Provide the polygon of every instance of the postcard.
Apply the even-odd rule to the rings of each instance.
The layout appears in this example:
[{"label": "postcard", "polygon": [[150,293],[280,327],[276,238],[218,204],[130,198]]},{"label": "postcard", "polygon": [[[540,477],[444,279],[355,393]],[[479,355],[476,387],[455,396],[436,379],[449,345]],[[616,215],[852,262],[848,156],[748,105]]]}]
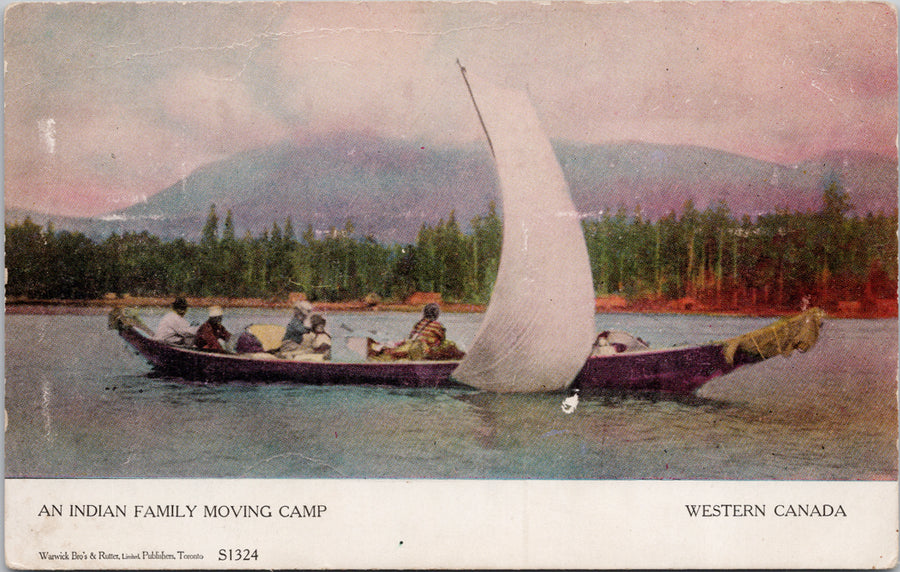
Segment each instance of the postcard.
[{"label": "postcard", "polygon": [[320,2],[20,3],[6,7],[4,35],[5,365],[5,563],[11,569],[456,569],[893,568],[898,557],[898,150],[897,12],[883,2]]}]

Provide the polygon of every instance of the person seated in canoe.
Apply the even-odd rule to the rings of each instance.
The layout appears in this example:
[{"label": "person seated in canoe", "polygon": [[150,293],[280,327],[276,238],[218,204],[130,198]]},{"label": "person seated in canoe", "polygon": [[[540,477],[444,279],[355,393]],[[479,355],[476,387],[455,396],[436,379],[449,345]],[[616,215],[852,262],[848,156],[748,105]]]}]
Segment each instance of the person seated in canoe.
[{"label": "person seated in canoe", "polygon": [[244,331],[239,335],[235,344],[235,353],[242,354],[261,359],[283,357],[299,349],[304,340],[304,336],[312,331],[311,317],[314,307],[307,301],[297,301],[293,306],[292,318],[286,327],[274,324],[251,324],[245,327]]},{"label": "person seated in canoe", "polygon": [[409,336],[404,340],[393,345],[382,345],[370,340],[368,346],[368,357],[377,360],[398,360],[402,359],[417,360],[449,360],[460,359],[466,354],[459,350],[454,342],[446,339],[446,329],[438,320],[440,313],[440,307],[434,303],[428,303],[423,310],[423,316],[414,326]]},{"label": "person seated in canoe", "polygon": [[305,300],[297,301],[293,306],[293,315],[286,328],[283,335],[280,346],[277,350],[277,354],[288,354],[299,349],[304,340],[304,335],[312,331],[311,317],[313,312],[313,307],[311,303]]},{"label": "person seated in canoe", "polygon": [[325,329],[327,323],[325,318],[318,314],[313,314],[310,318],[312,331],[304,335],[304,344],[308,341],[313,353],[322,355],[325,360],[330,359],[331,355],[332,339]]},{"label": "person seated in canoe", "polygon": [[295,302],[293,309],[293,315],[286,328],[282,343],[292,342],[298,345],[303,342],[303,336],[312,331],[311,318],[313,311],[313,307],[311,303],[305,300]]},{"label": "person seated in canoe", "polygon": [[195,340],[195,347],[202,350],[220,353],[228,353],[219,340],[228,341],[232,336],[222,324],[223,314],[223,309],[219,306],[211,306],[209,309],[209,319],[201,325],[197,332]]},{"label": "person seated in canoe", "polygon": [[175,345],[192,346],[198,329],[197,326],[192,326],[184,317],[188,309],[187,301],[182,297],[177,297],[172,304],[172,310],[163,316],[154,334],[154,339],[168,344]]},{"label": "person seated in canoe", "polygon": [[310,330],[303,334],[299,343],[292,340],[285,340],[276,354],[280,358],[304,361],[320,361],[329,360],[331,356],[331,337],[325,330],[327,322],[325,318],[319,314],[312,314],[308,319]]}]

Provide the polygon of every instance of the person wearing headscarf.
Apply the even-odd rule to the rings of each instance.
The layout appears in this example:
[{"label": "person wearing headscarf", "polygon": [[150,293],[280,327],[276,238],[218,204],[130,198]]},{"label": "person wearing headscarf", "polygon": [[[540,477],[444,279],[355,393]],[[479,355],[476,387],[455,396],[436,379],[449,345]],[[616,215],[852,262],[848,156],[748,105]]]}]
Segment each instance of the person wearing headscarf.
[{"label": "person wearing headscarf", "polygon": [[424,359],[429,360],[460,359],[465,355],[453,342],[446,339],[446,329],[438,320],[440,313],[440,307],[434,303],[428,303],[423,310],[423,316],[413,327],[408,337],[395,346],[382,346],[373,342],[369,342],[368,357],[379,360],[404,359],[419,360]]},{"label": "person wearing headscarf", "polygon": [[298,344],[302,343],[304,335],[312,330],[310,320],[313,310],[312,304],[306,300],[302,300],[295,303],[293,307],[293,314],[292,318],[289,322],[285,331],[283,342],[290,341]]},{"label": "person wearing headscarf", "polygon": [[440,313],[440,309],[438,305],[434,303],[428,303],[423,310],[423,316],[413,327],[410,334],[407,338],[408,341],[413,342],[419,340],[425,344],[429,350],[437,349],[446,338],[446,332],[445,328],[438,320]]},{"label": "person wearing headscarf", "polygon": [[327,323],[325,318],[318,314],[314,314],[310,317],[311,331],[304,336],[304,344],[308,342],[312,353],[322,355],[325,360],[331,359],[331,336],[326,332],[325,328]]},{"label": "person wearing headscarf", "polygon": [[197,333],[197,327],[190,324],[184,317],[188,308],[187,302],[183,297],[179,297],[174,300],[171,311],[164,315],[157,327],[153,338],[168,344],[179,345],[192,345],[194,338]]},{"label": "person wearing headscarf", "polygon": [[223,313],[223,309],[219,306],[211,306],[209,309],[209,319],[198,329],[195,341],[195,345],[198,349],[221,353],[227,353],[219,340],[228,341],[231,335],[226,328],[222,325]]}]

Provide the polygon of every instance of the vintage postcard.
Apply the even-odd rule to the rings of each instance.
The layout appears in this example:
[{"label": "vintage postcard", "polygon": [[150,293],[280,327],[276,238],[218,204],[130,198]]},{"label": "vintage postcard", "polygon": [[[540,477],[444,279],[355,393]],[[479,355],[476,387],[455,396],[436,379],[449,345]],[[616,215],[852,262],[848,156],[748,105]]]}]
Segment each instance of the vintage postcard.
[{"label": "vintage postcard", "polygon": [[335,2],[26,2],[7,6],[4,20],[5,380],[5,564],[12,569],[457,569],[893,568],[898,556],[897,290],[898,136],[897,11],[885,2]]}]

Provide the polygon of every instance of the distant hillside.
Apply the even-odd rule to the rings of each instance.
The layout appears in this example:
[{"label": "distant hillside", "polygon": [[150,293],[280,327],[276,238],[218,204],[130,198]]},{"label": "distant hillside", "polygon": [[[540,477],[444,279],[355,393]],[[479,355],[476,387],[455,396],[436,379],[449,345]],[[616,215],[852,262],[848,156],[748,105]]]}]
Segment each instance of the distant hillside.
[{"label": "distant hillside", "polygon": [[405,143],[347,134],[318,140],[302,147],[284,144],[236,156],[198,169],[183,181],[159,193],[146,202],[114,213],[127,221],[142,220],[149,227],[173,231],[184,224],[198,233],[212,203],[221,217],[230,208],[239,231],[260,232],[277,220],[281,225],[288,216],[299,234],[310,224],[317,230],[326,230],[333,225],[341,229],[349,218],[361,234],[369,234],[388,241],[408,241],[413,239],[423,223],[435,224],[455,209],[457,218],[463,223],[484,212],[495,191],[496,183],[486,155],[475,151],[429,149]]},{"label": "distant hillside", "polygon": [[674,211],[679,213],[689,198],[699,211],[724,201],[733,214],[754,216],[779,209],[814,211],[820,208],[825,182],[835,175],[840,180],[860,214],[883,212],[890,213],[897,207],[897,164],[875,155],[837,153],[795,166],[785,166],[702,147],[651,145],[636,142],[605,146],[557,144],[557,153],[571,188],[575,203],[582,212],[591,213],[624,207],[631,213],[639,206],[644,215],[654,219]]},{"label": "distant hillside", "polygon": [[[484,147],[464,149],[422,147],[409,142],[384,140],[348,132],[302,144],[282,144],[238,155],[203,167],[142,203],[97,219],[68,219],[31,214],[32,220],[42,225],[52,219],[58,228],[76,229],[95,237],[126,230],[147,230],[160,236],[196,239],[213,203],[221,219],[230,208],[239,234],[249,231],[255,234],[290,217],[298,236],[311,224],[317,231],[342,226],[350,218],[358,233],[386,241],[412,242],[423,222],[433,225],[453,212],[461,225],[486,212],[491,200],[499,201],[496,179],[489,154]],[[589,216],[624,208],[633,213],[639,206],[644,216],[653,218],[680,211],[689,198],[700,211],[723,200],[735,215],[759,215],[779,208],[804,211],[819,209],[825,180],[837,175],[859,213],[894,212],[897,206],[897,162],[871,154],[837,152],[794,166],[785,166],[700,147],[654,145],[636,142],[602,145],[591,145],[556,142],[555,147],[578,209]],[[7,209],[7,221],[21,221],[28,213]]]}]

